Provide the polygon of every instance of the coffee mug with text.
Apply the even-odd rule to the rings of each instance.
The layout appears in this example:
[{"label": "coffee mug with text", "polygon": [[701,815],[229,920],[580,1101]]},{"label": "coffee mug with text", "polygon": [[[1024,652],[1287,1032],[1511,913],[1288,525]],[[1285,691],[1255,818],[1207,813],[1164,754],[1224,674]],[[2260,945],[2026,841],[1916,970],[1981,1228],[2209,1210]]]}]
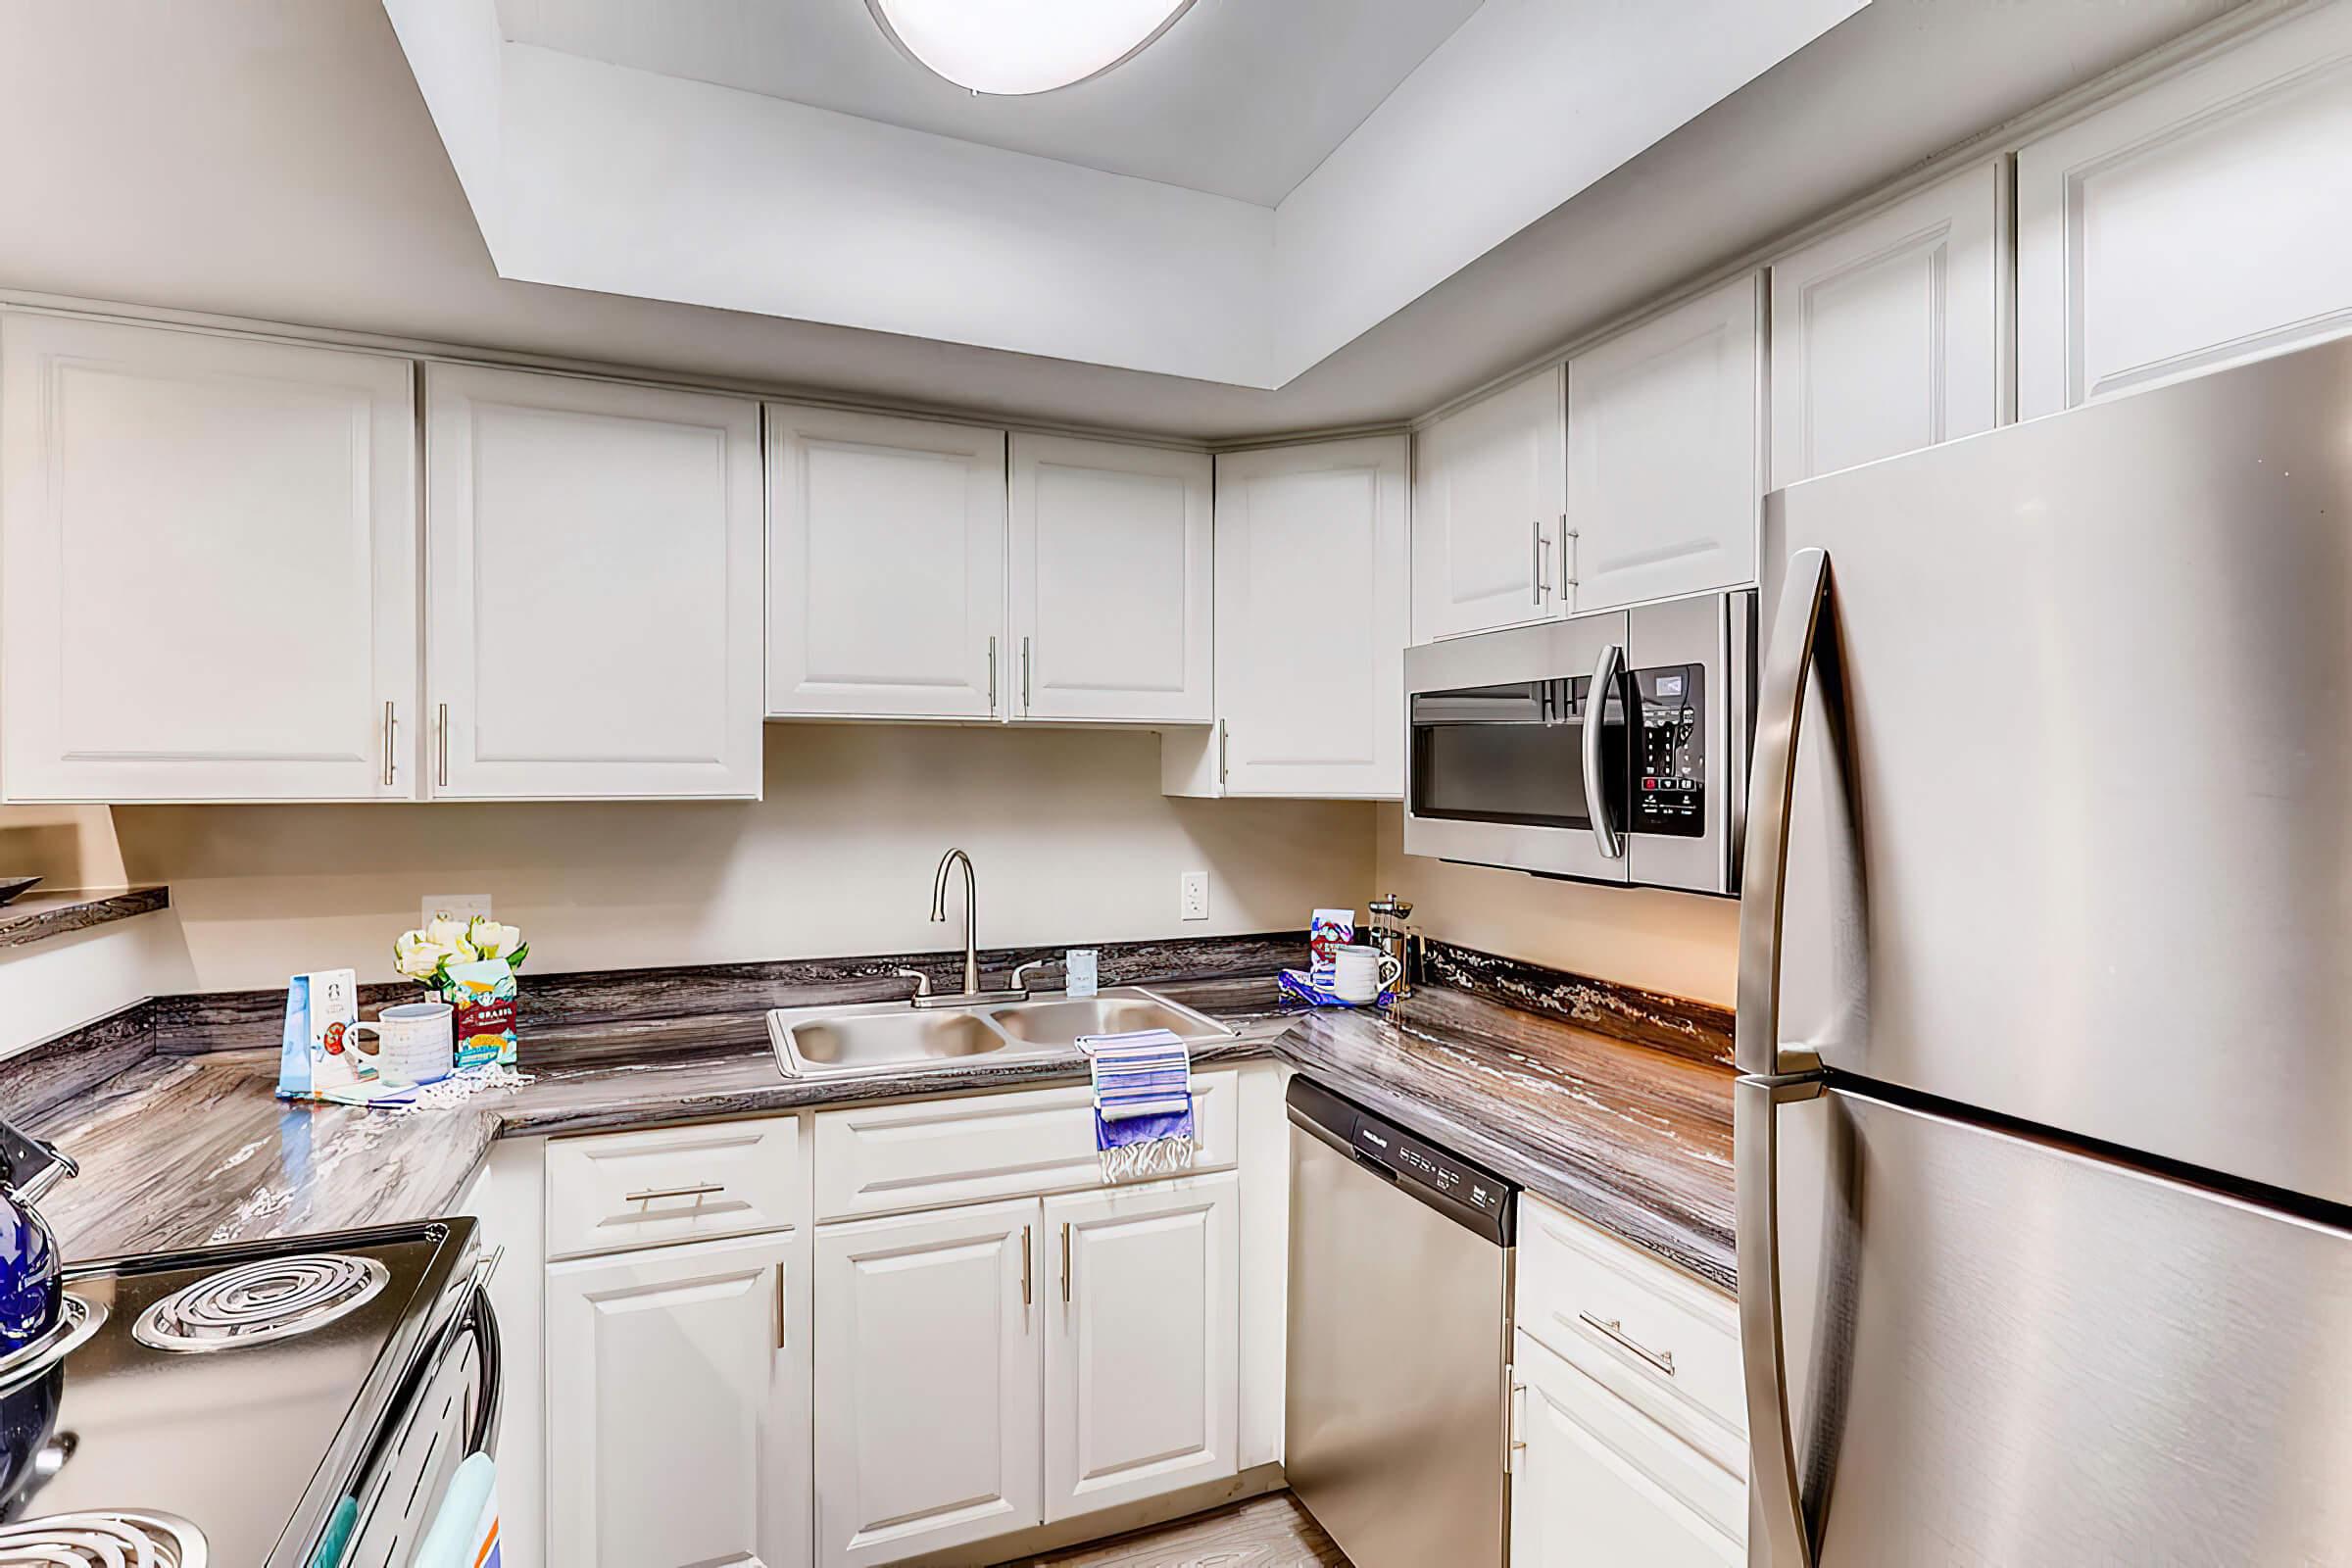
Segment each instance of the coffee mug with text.
[{"label": "coffee mug with text", "polygon": [[[347,1034],[360,1062],[372,1066],[379,1081],[387,1087],[404,1087],[434,1082],[449,1075],[453,1069],[454,1038],[454,1007],[445,1002],[402,1004],[383,1008],[377,1019],[353,1024]],[[376,1037],[372,1046],[360,1040],[364,1034]]]}]

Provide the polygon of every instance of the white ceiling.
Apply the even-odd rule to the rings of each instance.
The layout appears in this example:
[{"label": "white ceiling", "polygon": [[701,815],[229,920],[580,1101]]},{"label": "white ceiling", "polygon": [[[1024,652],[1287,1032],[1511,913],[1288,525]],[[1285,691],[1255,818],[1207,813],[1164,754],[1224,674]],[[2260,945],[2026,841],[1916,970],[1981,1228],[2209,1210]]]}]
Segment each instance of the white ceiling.
[{"label": "white ceiling", "polygon": [[[383,0],[502,277],[871,329],[1260,388],[1283,385],[1844,21],[1871,0],[1485,0],[1400,77],[1401,55],[1360,83],[1368,110],[1335,146],[1288,145],[1283,119],[1250,108],[1259,97],[1298,101],[1290,80],[1234,87],[1242,63],[1286,67],[1299,84],[1331,74],[1364,20],[1333,12],[1333,61],[1265,18],[1319,12],[1328,0],[1246,0],[1183,18],[1137,59],[1068,93],[1102,106],[1084,125],[1052,126],[1058,94],[977,104],[998,130],[1036,126],[1058,152],[1122,138],[1170,158],[1233,145],[1206,130],[1218,105],[1247,131],[1273,134],[1272,156],[1314,154],[1314,167],[1273,206],[510,38],[496,0]],[[781,14],[743,3],[704,27],[695,65],[708,69],[732,41],[749,58],[790,59],[793,39],[750,38],[752,19]],[[1126,94],[1153,72],[1201,99],[1177,122],[1120,126]],[[876,28],[861,23],[840,44],[875,54],[894,105],[921,82]],[[854,21],[859,0],[806,0],[791,16]],[[673,54],[668,7],[635,7],[664,24],[632,32]],[[562,0],[609,20],[611,0]],[[1365,6],[1376,24],[1390,0]]]},{"label": "white ceiling", "polygon": [[1145,52],[1102,77],[1031,98],[993,98],[968,94],[911,62],[883,36],[863,0],[496,0],[507,39],[638,70],[731,87],[913,129],[1273,207],[1298,183],[1479,6],[1480,0],[1200,0]]},{"label": "white ceiling", "polygon": [[1925,159],[2230,9],[2236,0],[2096,6],[2077,0],[1881,0],[1279,389],[1261,390],[824,324],[500,278],[395,32],[380,8],[354,0],[208,0],[204,6],[158,6],[151,0],[0,0],[0,288],[514,352],[704,380],[1046,423],[1220,442],[1392,422],[1423,413],[1894,176]]}]

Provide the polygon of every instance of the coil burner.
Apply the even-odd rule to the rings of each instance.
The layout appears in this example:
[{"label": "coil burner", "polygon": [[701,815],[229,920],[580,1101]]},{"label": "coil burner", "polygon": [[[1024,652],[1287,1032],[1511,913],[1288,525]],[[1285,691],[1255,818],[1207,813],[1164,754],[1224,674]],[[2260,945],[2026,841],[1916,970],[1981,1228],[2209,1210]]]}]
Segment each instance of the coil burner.
[{"label": "coil burner", "polygon": [[389,1271],[376,1260],[344,1254],[315,1253],[255,1260],[215,1274],[154,1303],[133,1325],[134,1339],[149,1348],[168,1351],[198,1352],[245,1347],[289,1338],[320,1328],[359,1308],[385,1287]]},{"label": "coil burner", "polygon": [[0,1526],[0,1568],[207,1568],[208,1552],[202,1534],[189,1522],[169,1514],[124,1510],[58,1514]]}]

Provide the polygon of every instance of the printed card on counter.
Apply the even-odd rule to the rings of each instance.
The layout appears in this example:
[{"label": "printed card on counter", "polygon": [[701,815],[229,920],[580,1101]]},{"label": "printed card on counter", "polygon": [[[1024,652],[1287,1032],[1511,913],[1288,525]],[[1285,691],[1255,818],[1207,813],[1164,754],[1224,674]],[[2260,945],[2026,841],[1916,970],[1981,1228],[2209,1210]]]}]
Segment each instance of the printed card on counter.
[{"label": "printed card on counter", "polygon": [[351,1092],[375,1075],[353,1049],[349,1032],[358,1019],[356,969],[347,968],[293,976],[290,980],[286,1017],[281,1040],[281,1068],[276,1094],[285,1099],[314,1099]]}]

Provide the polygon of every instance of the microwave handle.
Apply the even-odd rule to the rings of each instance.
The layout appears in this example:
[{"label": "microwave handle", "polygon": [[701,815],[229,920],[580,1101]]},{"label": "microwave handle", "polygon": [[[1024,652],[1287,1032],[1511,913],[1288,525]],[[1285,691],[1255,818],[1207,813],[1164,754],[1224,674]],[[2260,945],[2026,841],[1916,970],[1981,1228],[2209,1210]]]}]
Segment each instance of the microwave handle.
[{"label": "microwave handle", "polygon": [[1623,647],[1613,642],[1602,647],[1593,669],[1582,736],[1582,768],[1585,793],[1598,852],[1605,859],[1621,859],[1625,853],[1624,833],[1612,817],[1611,798],[1602,774],[1603,735],[1606,696],[1623,677]]}]

